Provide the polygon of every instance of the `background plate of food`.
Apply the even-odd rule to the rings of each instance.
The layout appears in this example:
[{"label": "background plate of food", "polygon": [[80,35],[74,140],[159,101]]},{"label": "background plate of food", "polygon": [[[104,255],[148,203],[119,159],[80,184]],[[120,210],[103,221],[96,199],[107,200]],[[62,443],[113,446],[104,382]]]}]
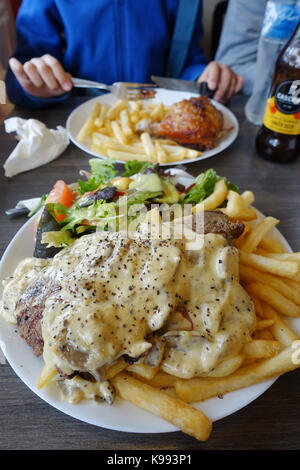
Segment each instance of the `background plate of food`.
[{"label": "background plate of food", "polygon": [[[246,221],[243,233],[236,240],[236,246],[240,251],[240,275],[242,284],[255,301],[255,311],[258,318],[255,333],[256,337],[247,344],[247,348],[244,352],[250,368],[246,375],[235,368],[237,375],[233,373],[211,377],[210,385],[224,378],[222,391],[207,389],[207,377],[202,378],[202,384],[196,391],[189,380],[180,381],[178,391],[183,398],[186,393],[209,393],[210,398],[201,397],[201,401],[186,399],[194,404],[186,409],[186,403],[173,402],[174,396],[168,395],[158,387],[155,392],[158,396],[152,397],[154,382],[150,389],[143,390],[143,382],[136,380],[134,386],[138,386],[138,390],[131,389],[131,393],[123,400],[117,397],[112,405],[104,402],[99,403],[95,400],[83,400],[76,404],[63,401],[56,383],[48,374],[46,387],[39,386],[43,380],[44,362],[42,356],[36,358],[31,348],[18,333],[18,326],[5,320],[8,309],[3,303],[3,314],[0,318],[0,342],[7,360],[21,380],[37,395],[52,406],[66,414],[88,423],[106,428],[120,431],[144,433],[155,433],[175,431],[180,427],[184,431],[202,440],[207,439],[210,429],[204,437],[199,437],[186,425],[179,424],[177,413],[183,412],[180,419],[185,415],[185,411],[200,410],[212,421],[217,421],[235,412],[254,400],[266,390],[280,374],[297,367],[290,362],[290,344],[298,338],[296,331],[300,332],[299,315],[299,296],[289,278],[294,275],[293,269],[298,269],[298,261],[289,262],[291,248],[285,239],[275,227],[279,221],[271,217],[265,217],[251,206],[254,200],[253,192],[249,191],[239,194],[233,184],[209,170],[196,179],[181,170],[173,169],[172,174],[181,179],[176,182],[190,189],[185,194],[195,197],[197,188],[199,194],[207,190],[208,175],[214,178],[216,182],[202,200],[205,210],[213,211],[219,207],[223,211],[216,211],[236,221]],[[9,278],[19,263],[26,258],[31,257],[36,246],[35,239],[38,221],[40,217],[39,212],[27,222],[18,232],[7,247],[0,264],[0,279]],[[133,405],[143,393],[147,394],[146,406],[151,409],[152,413]],[[97,201],[90,201],[91,191],[85,191],[80,200],[85,196],[85,204],[81,204],[81,210],[89,209],[88,202],[97,205]],[[285,313],[286,323],[273,313],[274,301],[278,311]],[[90,186],[95,181],[96,171],[99,177],[99,168],[95,168],[86,185]],[[158,179],[158,173],[134,173],[152,180],[154,174]],[[111,173],[106,183],[107,187],[116,182],[115,174]],[[276,347],[273,351],[257,350],[257,345]],[[265,367],[257,366],[257,358],[266,358]],[[32,297],[35,307],[38,304],[39,288]],[[228,387],[227,379],[234,376],[237,381]],[[266,336],[266,330],[273,326],[273,336]],[[122,383],[112,382],[123,394]],[[291,296],[297,296],[298,306],[290,300]],[[262,304],[269,302],[270,306],[261,312]],[[34,323],[27,332],[31,336],[34,331]],[[290,296],[283,301],[282,291]],[[123,377],[116,370],[113,377]],[[123,181],[124,176],[118,179],[117,185]],[[264,317],[263,312],[269,313],[270,317]],[[7,303],[14,302],[13,294],[11,298]],[[194,180],[199,183],[191,188]],[[280,343],[284,351],[279,352]],[[80,218],[86,219],[86,212]],[[297,261],[300,254],[294,254]],[[197,428],[199,415],[195,420]],[[171,423],[160,417],[165,416]],[[47,210],[52,205],[48,201]],[[60,233],[61,224],[56,233]],[[25,302],[31,300],[25,296]],[[263,285],[264,291],[258,290]],[[182,407],[178,412],[177,405]],[[60,203],[56,210],[64,204]],[[83,240],[85,236],[78,239]]]},{"label": "background plate of food", "polygon": [[69,136],[73,143],[86,152],[97,157],[107,157],[112,158],[121,163],[134,159],[150,161],[164,165],[188,163],[208,158],[220,153],[232,144],[238,135],[239,125],[235,116],[228,108],[212,100],[186,92],[157,89],[154,99],[134,101],[117,100],[112,94],[107,94],[91,99],[77,107],[70,115],[66,124]]}]

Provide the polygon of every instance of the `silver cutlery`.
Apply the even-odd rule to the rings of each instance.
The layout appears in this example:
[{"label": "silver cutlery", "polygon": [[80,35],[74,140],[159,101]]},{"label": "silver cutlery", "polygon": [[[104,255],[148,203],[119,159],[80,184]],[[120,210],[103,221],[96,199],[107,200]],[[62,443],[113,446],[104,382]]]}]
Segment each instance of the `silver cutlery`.
[{"label": "silver cutlery", "polygon": [[148,92],[158,87],[154,84],[133,83],[127,82],[116,82],[111,85],[101,83],[84,79],[72,77],[71,81],[72,80],[74,87],[81,88],[93,88],[110,91],[115,97],[119,99],[134,100],[142,99],[146,97]]}]

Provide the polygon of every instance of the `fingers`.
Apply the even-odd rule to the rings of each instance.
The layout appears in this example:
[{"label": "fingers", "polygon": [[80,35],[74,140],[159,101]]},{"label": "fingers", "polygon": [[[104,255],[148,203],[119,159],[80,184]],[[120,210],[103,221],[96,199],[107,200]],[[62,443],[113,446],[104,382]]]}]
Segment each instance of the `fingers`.
[{"label": "fingers", "polygon": [[223,99],[224,99],[224,102],[226,102],[237,92],[235,92],[237,80],[237,76],[236,76],[232,78],[230,85]]},{"label": "fingers", "polygon": [[29,61],[24,63],[23,67],[26,74],[33,84],[36,87],[40,88],[44,83],[36,67],[33,63]]},{"label": "fingers", "polygon": [[236,86],[234,92],[234,93],[238,93],[242,88],[244,83],[244,78],[242,76],[238,75],[237,74],[237,79]]},{"label": "fingers", "polygon": [[31,81],[25,72],[22,64],[15,58],[11,58],[9,61],[9,65],[12,71],[16,77],[21,86],[26,89],[31,83]]},{"label": "fingers", "polygon": [[9,62],[12,71],[21,85],[28,93],[41,98],[46,98],[63,94],[72,89],[71,77],[69,73],[65,72],[62,66],[58,60],[47,53],[46,55],[38,58],[34,58],[26,62],[22,65],[16,58],[11,58]]},{"label": "fingers", "polygon": [[220,77],[217,89],[214,98],[217,101],[222,102],[226,102],[230,94],[231,82],[234,81],[234,87],[235,85],[235,77],[232,73],[231,69],[226,65],[222,64],[222,66],[220,63],[220,71],[221,69]]},{"label": "fingers", "polygon": [[232,69],[225,64],[221,64],[214,61],[209,63],[200,77],[199,76],[198,82],[207,81],[208,87],[212,90],[216,90],[214,97],[215,100],[224,103],[228,101],[231,97],[233,95],[239,92],[243,86],[244,80],[241,76],[236,74]]},{"label": "fingers", "polygon": [[[52,91],[54,91],[61,87],[56,79],[52,69],[42,58],[34,58],[32,59],[31,59],[30,63],[34,65],[44,84]],[[23,65],[26,67],[27,63]]]},{"label": "fingers", "polygon": [[220,68],[220,64],[217,64],[219,63],[213,61],[209,63],[202,74],[197,81],[201,82],[206,81],[208,85],[209,89],[214,90],[217,88],[220,78],[220,72],[221,72]]},{"label": "fingers", "polygon": [[59,61],[54,57],[48,54],[47,54],[42,57],[42,59],[50,68],[56,80],[61,88],[67,91],[71,90],[72,86],[72,83],[70,79],[70,74],[66,73]]}]

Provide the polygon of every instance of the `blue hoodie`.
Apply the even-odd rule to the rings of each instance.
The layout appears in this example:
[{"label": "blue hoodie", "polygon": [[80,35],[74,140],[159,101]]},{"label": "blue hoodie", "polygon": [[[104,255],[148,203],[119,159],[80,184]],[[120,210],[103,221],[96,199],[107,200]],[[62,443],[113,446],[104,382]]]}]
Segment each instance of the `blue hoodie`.
[{"label": "blue hoodie", "polygon": [[[179,0],[23,0],[17,19],[17,38],[18,44],[14,56],[23,63],[34,57],[39,57],[47,53],[56,57],[62,64],[65,70],[73,75],[110,84],[117,81],[150,82],[150,75],[164,75]],[[184,79],[195,80],[203,71],[207,62],[199,44],[203,32],[202,25],[202,7],[200,7],[198,13],[191,42],[182,76]],[[7,91],[10,100],[19,105],[31,108],[41,108],[63,101],[69,94],[51,99],[39,99],[25,92],[9,69],[6,77]]]}]

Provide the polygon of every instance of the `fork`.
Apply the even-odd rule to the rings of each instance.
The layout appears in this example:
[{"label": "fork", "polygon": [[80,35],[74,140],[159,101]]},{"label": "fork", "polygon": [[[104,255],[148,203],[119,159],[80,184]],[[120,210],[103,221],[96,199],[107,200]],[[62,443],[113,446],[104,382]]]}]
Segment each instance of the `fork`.
[{"label": "fork", "polygon": [[81,88],[95,88],[110,91],[115,97],[119,99],[136,100],[144,98],[143,94],[147,95],[147,90],[151,90],[157,88],[157,85],[153,84],[134,83],[126,82],[116,82],[111,85],[109,85],[97,82],[79,78],[72,77],[71,81],[72,80],[74,87]]}]

